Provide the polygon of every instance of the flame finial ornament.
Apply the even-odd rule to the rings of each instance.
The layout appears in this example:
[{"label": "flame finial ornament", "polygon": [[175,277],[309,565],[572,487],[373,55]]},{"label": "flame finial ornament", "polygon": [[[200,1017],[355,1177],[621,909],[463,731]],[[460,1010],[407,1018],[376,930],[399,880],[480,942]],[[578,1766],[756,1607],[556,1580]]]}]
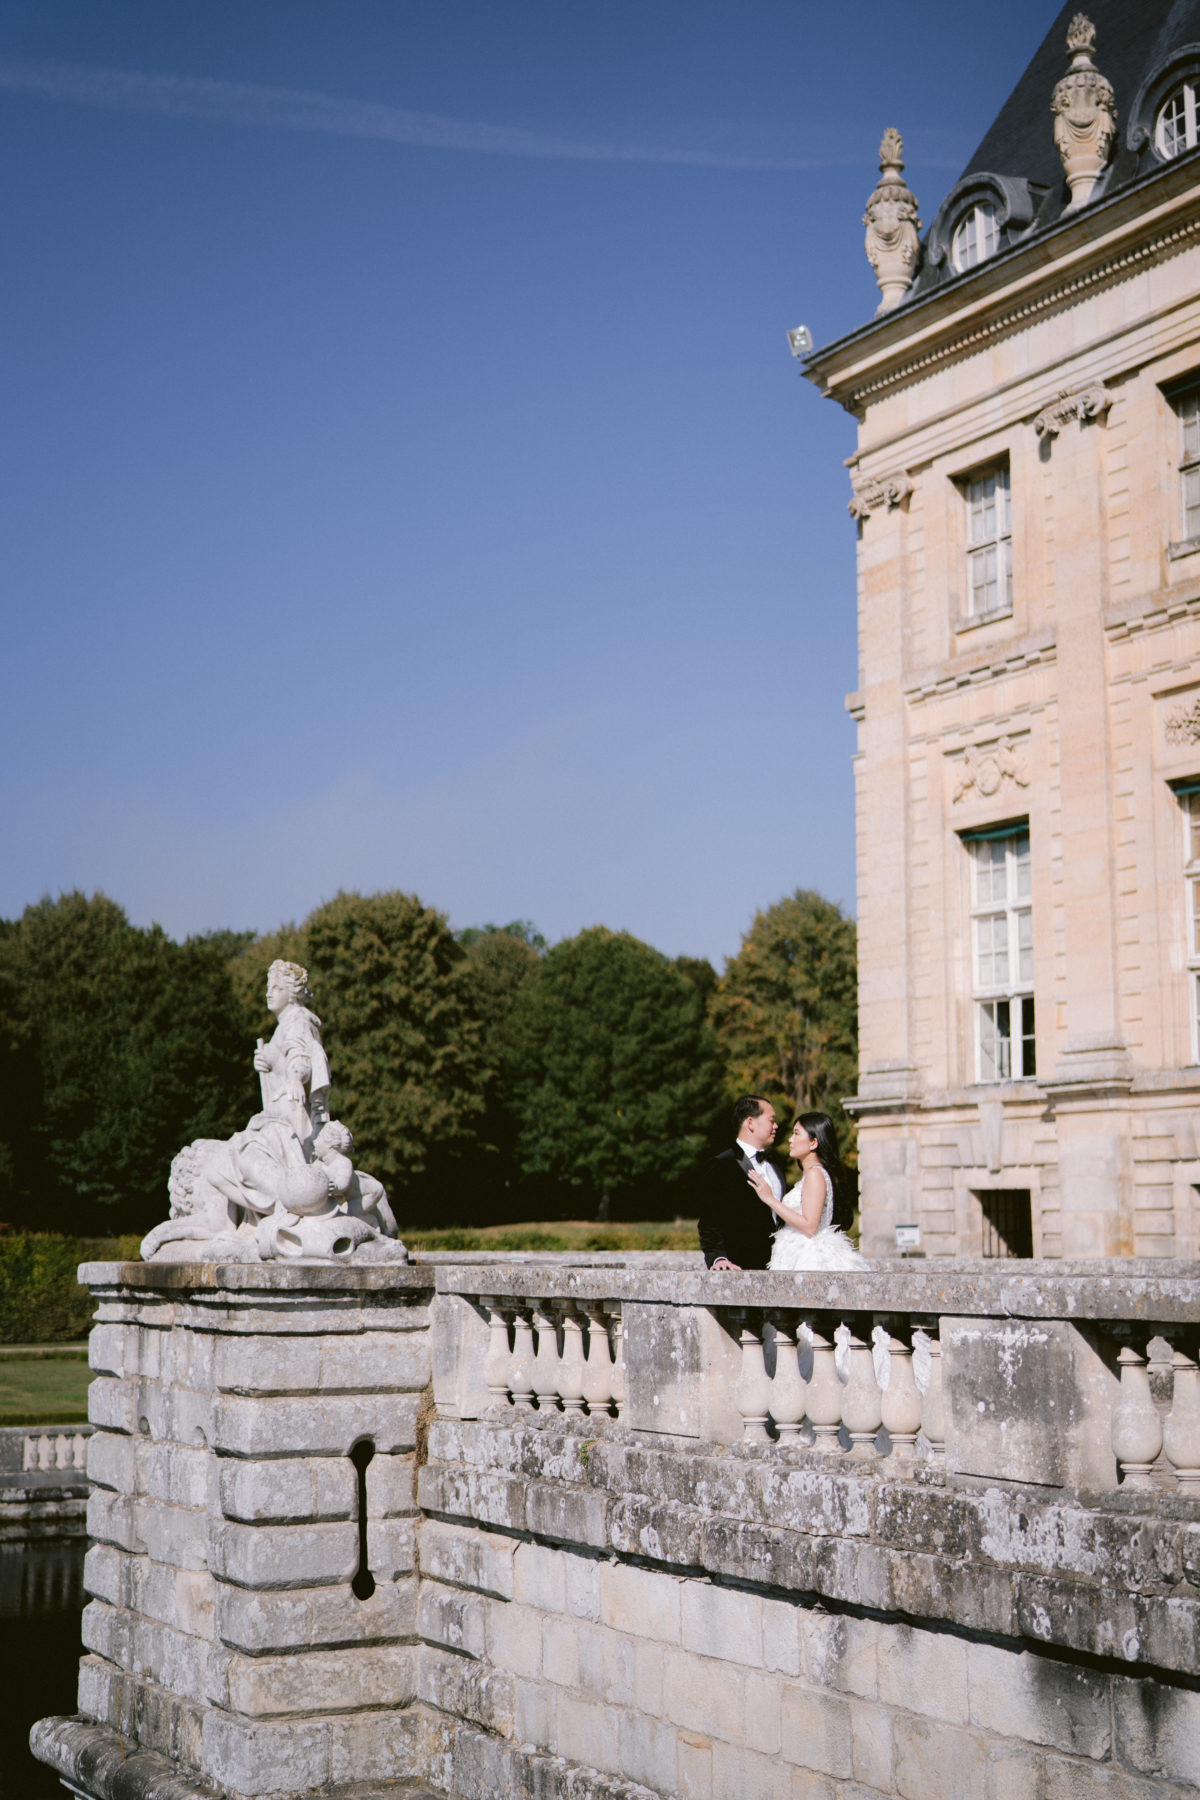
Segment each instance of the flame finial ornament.
[{"label": "flame finial ornament", "polygon": [[1067,49],[1072,59],[1067,74],[1056,84],[1050,105],[1054,119],[1054,137],[1064,168],[1071,195],[1067,211],[1078,209],[1088,202],[1108,160],[1117,132],[1117,113],[1113,87],[1094,65],[1095,27],[1083,13],[1074,15],[1067,32]]},{"label": "flame finial ornament", "polygon": [[867,203],[862,223],[866,226],[865,249],[882,293],[877,315],[899,306],[916,273],[920,256],[918,201],[903,178],[903,141],[895,127],[885,130],[879,149],[880,178]]}]

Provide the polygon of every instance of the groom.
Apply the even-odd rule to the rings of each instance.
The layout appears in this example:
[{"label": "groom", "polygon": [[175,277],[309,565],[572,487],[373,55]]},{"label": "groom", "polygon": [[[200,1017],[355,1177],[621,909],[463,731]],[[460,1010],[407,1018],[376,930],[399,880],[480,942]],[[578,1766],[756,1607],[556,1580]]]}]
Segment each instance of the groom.
[{"label": "groom", "polygon": [[748,1175],[753,1168],[761,1172],[779,1199],[783,1191],[781,1175],[765,1153],[776,1138],[777,1122],[772,1104],[761,1096],[746,1095],[737,1102],[732,1115],[737,1138],[734,1146],[721,1152],[705,1168],[698,1223],[700,1242],[707,1266],[716,1271],[767,1267],[778,1220],[749,1186]]}]

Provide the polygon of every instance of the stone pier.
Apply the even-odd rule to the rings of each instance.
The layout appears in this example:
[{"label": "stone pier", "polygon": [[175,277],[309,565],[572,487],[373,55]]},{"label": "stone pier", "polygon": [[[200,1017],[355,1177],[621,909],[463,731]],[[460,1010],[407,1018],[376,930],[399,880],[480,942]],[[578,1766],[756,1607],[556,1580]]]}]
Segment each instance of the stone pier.
[{"label": "stone pier", "polygon": [[413,1266],[91,1265],[95,1295],[91,1533],[78,1717],[35,1726],[33,1746],[85,1800],[252,1800],[343,1792],[541,1800],[1068,1800],[1173,1800],[1200,1790],[1200,1268],[1181,1265],[909,1265],[849,1276],[708,1275],[691,1258],[436,1258]]}]

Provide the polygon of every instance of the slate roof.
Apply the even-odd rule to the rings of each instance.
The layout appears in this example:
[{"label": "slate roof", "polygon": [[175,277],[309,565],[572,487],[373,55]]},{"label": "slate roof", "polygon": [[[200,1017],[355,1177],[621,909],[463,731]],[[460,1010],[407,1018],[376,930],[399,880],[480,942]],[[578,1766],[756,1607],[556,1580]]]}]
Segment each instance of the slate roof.
[{"label": "slate roof", "polygon": [[[1032,184],[1033,218],[1027,227],[1005,241],[1022,243],[1057,224],[1070,197],[1054,142],[1050,104],[1053,88],[1068,69],[1067,28],[1074,15],[1081,9],[1096,27],[1095,66],[1113,84],[1118,116],[1118,135],[1111,161],[1090,202],[1113,197],[1121,188],[1162,166],[1147,141],[1135,150],[1128,141],[1138,92],[1170,56],[1188,46],[1197,46],[1196,69],[1200,74],[1200,0],[1068,0],[963,172],[962,180],[981,173],[1024,179]],[[947,259],[938,264],[927,255],[904,304],[956,277]]]}]

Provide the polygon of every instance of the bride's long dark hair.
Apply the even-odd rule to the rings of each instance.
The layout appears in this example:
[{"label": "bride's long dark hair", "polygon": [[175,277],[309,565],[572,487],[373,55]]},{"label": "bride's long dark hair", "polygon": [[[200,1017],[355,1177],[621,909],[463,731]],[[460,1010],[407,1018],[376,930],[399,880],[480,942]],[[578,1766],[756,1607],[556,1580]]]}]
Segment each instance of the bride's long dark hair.
[{"label": "bride's long dark hair", "polygon": [[833,1224],[844,1230],[853,1222],[854,1198],[852,1180],[842,1161],[833,1122],[827,1114],[817,1111],[798,1114],[798,1120],[810,1137],[816,1140],[818,1161],[829,1175],[833,1186]]}]

